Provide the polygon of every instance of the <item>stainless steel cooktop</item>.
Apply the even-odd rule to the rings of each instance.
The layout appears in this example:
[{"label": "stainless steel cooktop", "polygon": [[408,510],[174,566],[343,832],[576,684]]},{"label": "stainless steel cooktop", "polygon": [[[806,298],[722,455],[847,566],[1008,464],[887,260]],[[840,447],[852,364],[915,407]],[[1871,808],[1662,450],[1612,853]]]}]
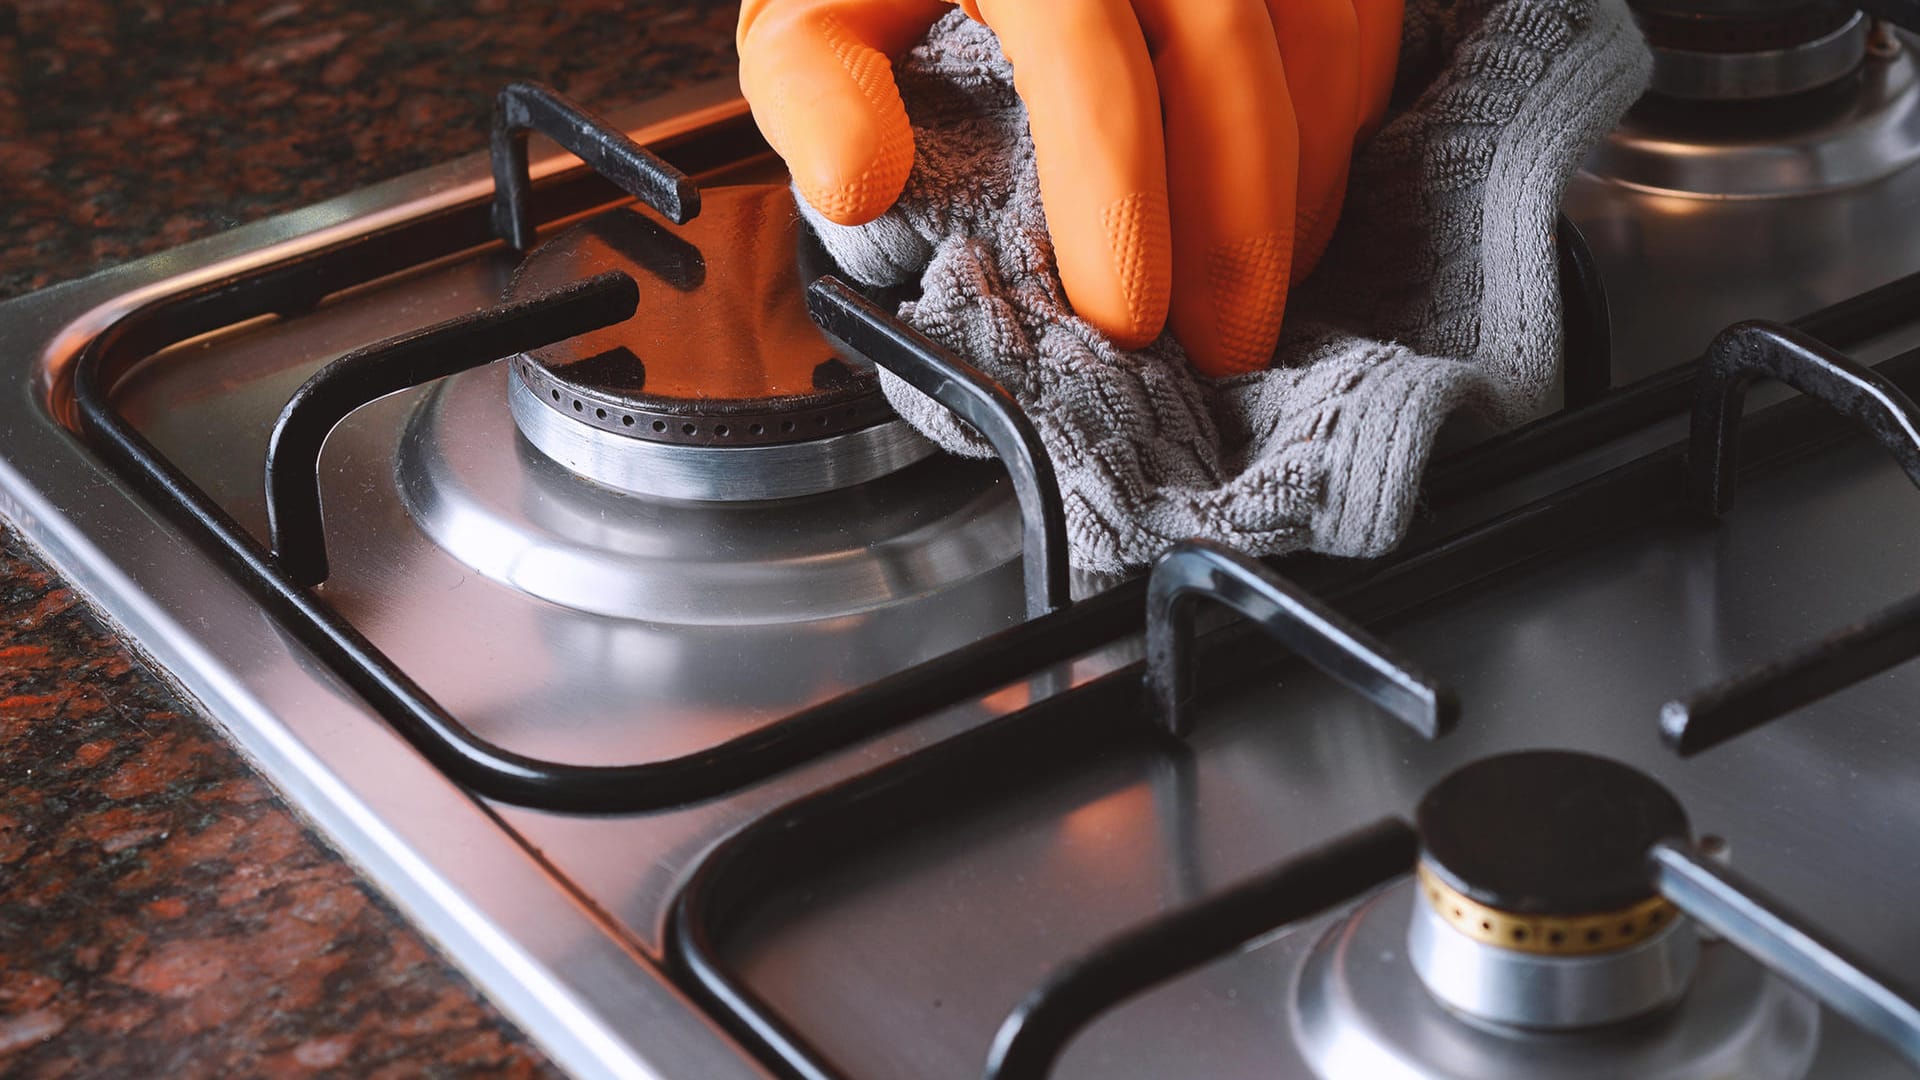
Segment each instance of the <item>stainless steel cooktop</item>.
[{"label": "stainless steel cooktop", "polygon": [[[496,183],[478,156],[0,305],[0,509],[564,1067],[586,1076],[979,1076],[1008,1011],[1064,964],[1158,914],[1204,900],[1384,816],[1406,816],[1456,767],[1522,748],[1581,750],[1634,765],[1678,798],[1697,837],[1725,837],[1735,870],[1894,976],[1920,969],[1920,932],[1908,914],[1920,858],[1908,769],[1912,665],[1888,671],[1688,760],[1661,742],[1661,707],[1823,637],[1919,589],[1920,494],[1881,446],[1809,432],[1808,410],[1754,426],[1738,497],[1718,523],[1685,509],[1679,489],[1697,356],[1736,319],[1790,320],[1899,382],[1920,382],[1920,171],[1906,159],[1784,193],[1701,193],[1646,162],[1714,157],[1644,129],[1619,134],[1566,198],[1612,310],[1612,392],[1438,462],[1428,513],[1403,553],[1373,567],[1294,559],[1276,567],[1458,695],[1458,726],[1431,742],[1211,612],[1202,622],[1202,695],[1184,742],[1156,734],[1139,683],[1146,582],[1066,579],[1032,494],[1045,466],[930,457],[897,422],[845,413],[818,440],[723,446],[728,415],[763,424],[852,400],[831,368],[778,407],[676,413],[632,383],[591,382],[525,345],[469,357],[444,378],[376,397],[326,434],[318,470],[325,567],[274,599],[260,575],[280,546],[261,470],[283,408],[318,370],[372,343],[501,305],[523,256],[488,233]],[[1709,1076],[1763,1062],[1778,1075],[1905,1075],[1898,1055],[1708,933],[1679,1009],[1573,1036],[1475,1026],[1435,1003],[1408,968],[1406,925],[1423,900],[1402,876],[1130,998],[1072,1041],[1053,1076],[1614,1075]],[[783,178],[731,88],[714,85],[617,114],[616,125],[725,199],[776,198]],[[789,855],[755,867],[757,888],[711,912],[697,907],[717,849],[852,778],[898,769],[903,792],[837,844],[796,824]],[[98,377],[119,417],[259,550],[235,555],[126,468],[75,382]],[[534,152],[532,213],[546,235],[637,209],[566,153]],[[804,365],[906,362],[857,295],[813,294],[829,327]],[[755,490],[659,488],[699,455],[759,453],[805,447],[735,473],[797,468],[840,479]],[[641,307],[684,284],[689,263],[665,214],[668,258],[630,258]],[[1908,52],[1897,48],[1862,76],[1906,124],[1920,98]],[[641,424],[683,415],[702,435],[624,445],[623,407]],[[963,775],[924,765],[923,749],[971,746]],[[343,669],[354,650],[382,655],[399,677]],[[573,437],[614,464],[567,467]],[[704,919],[726,935],[690,952],[688,929]],[[920,355],[921,376],[965,385]],[[907,788],[946,792],[932,811]]]}]

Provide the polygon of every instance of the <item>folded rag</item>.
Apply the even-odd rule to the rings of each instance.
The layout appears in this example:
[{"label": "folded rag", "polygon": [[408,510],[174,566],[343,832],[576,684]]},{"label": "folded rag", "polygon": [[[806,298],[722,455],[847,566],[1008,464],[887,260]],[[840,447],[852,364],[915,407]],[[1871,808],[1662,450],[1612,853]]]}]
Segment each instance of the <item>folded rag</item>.
[{"label": "folded rag", "polygon": [[[1195,375],[1170,335],[1139,352],[1120,351],[1071,313],[1054,269],[1024,112],[992,32],[958,13],[943,18],[896,67],[917,143],[916,164],[900,203],[874,223],[848,228],[807,216],[847,273],[875,286],[920,278],[922,295],[900,309],[902,319],[1002,381],[1034,420],[1060,477],[1074,565],[1101,572],[1140,566],[1185,537],[1206,537],[1258,555],[1306,549],[1350,557],[1384,554],[1405,535],[1434,435],[1447,414],[1465,405],[1501,424],[1527,418],[1551,390],[1562,346],[1552,222],[1568,177],[1647,85],[1651,57],[1621,0],[1409,0],[1393,119],[1357,153],[1340,228],[1315,273],[1294,290],[1273,368],[1217,382]],[[950,452],[985,458],[992,450],[972,429],[891,375],[882,375],[889,401],[911,424]]]}]

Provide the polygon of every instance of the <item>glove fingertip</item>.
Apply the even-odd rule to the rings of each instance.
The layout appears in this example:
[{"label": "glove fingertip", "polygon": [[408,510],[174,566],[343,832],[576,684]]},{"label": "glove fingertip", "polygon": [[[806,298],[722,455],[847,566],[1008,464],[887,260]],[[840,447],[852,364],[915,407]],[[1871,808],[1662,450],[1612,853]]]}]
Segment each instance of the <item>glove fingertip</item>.
[{"label": "glove fingertip", "polygon": [[[914,164],[914,143],[903,114],[897,130],[879,133],[870,148],[844,146],[835,160],[789,163],[800,196],[826,219],[840,225],[862,225],[874,220],[894,205],[904,189]],[[847,161],[865,162],[857,168],[847,168]]]}]

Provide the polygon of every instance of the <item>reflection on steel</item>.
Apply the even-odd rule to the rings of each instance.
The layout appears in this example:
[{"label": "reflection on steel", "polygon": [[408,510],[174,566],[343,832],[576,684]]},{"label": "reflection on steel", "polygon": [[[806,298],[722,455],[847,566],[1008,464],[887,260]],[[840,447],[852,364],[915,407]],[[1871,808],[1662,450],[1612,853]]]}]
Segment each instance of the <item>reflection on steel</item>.
[{"label": "reflection on steel", "polygon": [[1194,608],[1204,598],[1228,606],[1296,654],[1363,695],[1431,740],[1453,727],[1459,706],[1453,694],[1397,657],[1371,635],[1254,560],[1216,544],[1195,540],[1181,544],[1158,559],[1149,580],[1147,602],[1147,687],[1155,703],[1159,723],[1176,737],[1185,737],[1193,726],[1189,705],[1194,694],[1193,633]]},{"label": "reflection on steel", "polygon": [[1856,957],[1823,938],[1731,870],[1664,842],[1650,852],[1651,869],[1661,892],[1695,919],[1891,1046],[1915,1066],[1920,1068],[1920,1007],[1890,988],[1890,980]]},{"label": "reflection on steel", "polygon": [[1722,332],[1703,360],[1692,420],[1688,458],[1688,495],[1700,510],[1718,517],[1730,508],[1734,491],[1739,418],[1747,389],[1761,378],[1774,378],[1821,402],[1864,429],[1886,448],[1915,483],[1920,485],[1920,408],[1885,377],[1856,363],[1807,334],[1776,324],[1746,321]]},{"label": "reflection on steel", "polygon": [[619,128],[538,83],[518,82],[508,85],[497,98],[493,119],[490,150],[495,186],[492,220],[495,233],[519,251],[529,251],[536,243],[536,228],[530,204],[531,184],[527,144],[528,130],[540,132],[583,160],[591,169],[677,224],[685,224],[700,213],[699,189],[686,175],[625,135]]},{"label": "reflection on steel", "polygon": [[[1688,494],[1697,509],[1718,516],[1730,509],[1736,484],[1739,413],[1747,387],[1762,377],[1774,377],[1824,404],[1869,433],[1892,454],[1908,477],[1920,486],[1920,406],[1883,374],[1866,368],[1804,333],[1768,323],[1743,323],[1724,331],[1703,361],[1688,450]],[[1920,598],[1906,600],[1794,653],[1663,707],[1660,721],[1664,738],[1679,754],[1692,755],[1920,654]]]},{"label": "reflection on steel", "polygon": [[1555,233],[1560,294],[1563,314],[1563,405],[1566,410],[1581,409],[1604,396],[1612,387],[1612,353],[1610,316],[1604,282],[1586,238],[1564,211],[1557,215]]},{"label": "reflection on steel", "polygon": [[638,304],[638,288],[630,276],[615,270],[556,290],[545,295],[460,317],[351,351],[315,373],[291,396],[275,422],[266,457],[266,495],[273,553],[295,582],[308,586],[320,585],[328,576],[318,471],[322,447],[330,432],[352,412],[380,398],[492,362],[505,356],[628,319]]},{"label": "reflection on steel", "polygon": [[1065,516],[1053,465],[1035,428],[1012,396],[984,373],[907,326],[830,275],[808,287],[808,304],[816,321],[834,338],[929,396],[976,428],[992,445],[1008,472],[1020,502],[1023,519],[1023,543],[1029,616],[1037,616],[1066,607],[1070,601]]},{"label": "reflection on steel", "polygon": [[1059,969],[1009,1013],[996,1035],[984,1074],[985,1080],[1043,1080],[1074,1034],[1100,1014],[1136,994],[1221,957],[1254,939],[1342,903],[1409,871],[1417,854],[1418,839],[1406,822],[1389,817],[1296,858],[1249,881],[1155,918]]}]

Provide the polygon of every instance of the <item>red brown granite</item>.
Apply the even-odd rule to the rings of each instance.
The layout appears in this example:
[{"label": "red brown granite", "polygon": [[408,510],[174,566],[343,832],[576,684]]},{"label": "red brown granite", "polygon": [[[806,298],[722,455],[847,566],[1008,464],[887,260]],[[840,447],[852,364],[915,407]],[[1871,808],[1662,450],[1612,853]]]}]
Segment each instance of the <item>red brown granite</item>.
[{"label": "red brown granite", "polygon": [[492,94],[512,78],[537,78],[584,102],[606,108],[733,72],[732,31],[738,4],[658,0],[231,0],[17,0],[0,4],[0,298],[37,288],[267,215],[305,205],[484,147]]},{"label": "red brown granite", "polygon": [[[211,726],[176,699],[8,533],[0,535],[0,832],[0,1075],[79,1077],[255,1075],[535,1075],[553,1068],[290,811]],[[635,0],[231,0],[16,0],[0,3],[0,299],[479,149],[494,90],[511,78],[534,77],[605,109],[731,71],[734,4]]]},{"label": "red brown granite", "polygon": [[28,1076],[298,1075],[335,1069],[357,1076],[481,1073],[525,1077],[551,1071],[538,1054],[286,808],[228,744],[152,675],[9,532],[0,537],[0,753],[10,779],[0,802],[0,1074]]}]

